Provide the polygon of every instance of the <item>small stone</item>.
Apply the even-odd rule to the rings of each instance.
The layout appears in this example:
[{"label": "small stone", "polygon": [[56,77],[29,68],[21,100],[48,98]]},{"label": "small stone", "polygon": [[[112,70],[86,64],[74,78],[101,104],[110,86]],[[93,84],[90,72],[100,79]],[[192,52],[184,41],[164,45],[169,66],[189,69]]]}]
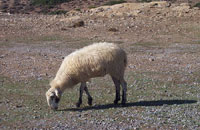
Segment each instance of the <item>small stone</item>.
[{"label": "small stone", "polygon": [[21,108],[23,106],[21,105],[16,105],[16,108]]},{"label": "small stone", "polygon": [[109,28],[108,31],[114,32],[118,32],[119,30],[115,28]]},{"label": "small stone", "polygon": [[72,27],[76,28],[77,27],[83,27],[85,24],[83,20],[81,20],[79,21],[74,23]]},{"label": "small stone", "polygon": [[68,29],[63,27],[62,29],[61,27],[61,31],[67,31]]},{"label": "small stone", "polygon": [[4,58],[5,56],[6,55],[1,55],[0,58]]},{"label": "small stone", "polygon": [[155,61],[155,59],[153,58],[149,58],[149,61]]}]

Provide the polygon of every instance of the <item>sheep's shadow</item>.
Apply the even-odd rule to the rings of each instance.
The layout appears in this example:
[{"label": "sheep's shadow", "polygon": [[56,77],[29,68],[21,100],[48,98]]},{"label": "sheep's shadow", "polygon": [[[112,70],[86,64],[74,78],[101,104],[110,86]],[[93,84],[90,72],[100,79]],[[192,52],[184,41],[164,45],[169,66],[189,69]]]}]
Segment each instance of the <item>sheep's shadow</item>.
[{"label": "sheep's shadow", "polygon": [[126,103],[125,105],[117,104],[119,105],[112,104],[108,104],[100,105],[90,106],[82,108],[70,108],[58,110],[59,111],[78,111],[82,112],[80,111],[96,110],[106,109],[113,108],[122,108],[127,107],[142,106],[157,106],[170,105],[174,105],[189,104],[195,103],[198,101],[194,100],[158,100],[156,101],[142,101],[138,102]]}]

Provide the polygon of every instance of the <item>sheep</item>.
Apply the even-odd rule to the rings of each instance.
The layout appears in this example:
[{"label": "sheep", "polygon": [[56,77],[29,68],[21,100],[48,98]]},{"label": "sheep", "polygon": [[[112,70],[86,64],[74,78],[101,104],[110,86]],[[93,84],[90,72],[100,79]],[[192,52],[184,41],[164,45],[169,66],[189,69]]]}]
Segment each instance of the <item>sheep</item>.
[{"label": "sheep", "polygon": [[116,91],[116,96],[113,104],[117,104],[120,99],[120,85],[121,85],[123,89],[122,98],[122,104],[125,104],[127,99],[126,98],[127,84],[125,80],[124,79],[124,75],[125,69],[127,65],[127,56],[125,51],[114,43],[108,43],[104,42],[102,43],[95,43],[91,45],[82,48],[73,52],[64,58],[64,59],[55,77],[50,83],[50,89],[46,92],[46,96],[48,105],[51,109],[56,110],[58,109],[58,104],[61,98],[62,93],[63,93],[66,88],[71,88],[76,85],[76,84],[81,83],[80,88],[80,92],[79,99],[76,105],[79,108],[82,103],[82,97],[83,91],[85,91],[88,97],[88,103],[91,107],[92,103],[92,99],[93,100],[90,94],[86,85],[86,82],[90,80],[92,78],[105,76],[106,74],[110,75],[114,83]]}]

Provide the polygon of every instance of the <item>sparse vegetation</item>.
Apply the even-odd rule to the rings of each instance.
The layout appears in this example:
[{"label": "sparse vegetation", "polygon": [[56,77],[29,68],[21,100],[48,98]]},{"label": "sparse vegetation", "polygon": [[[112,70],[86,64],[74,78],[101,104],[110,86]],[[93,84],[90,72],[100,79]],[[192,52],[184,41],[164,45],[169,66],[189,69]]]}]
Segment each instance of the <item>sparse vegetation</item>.
[{"label": "sparse vegetation", "polygon": [[64,10],[58,10],[56,11],[52,11],[47,14],[52,15],[57,15],[66,14],[68,12]]},{"label": "sparse vegetation", "polygon": [[96,6],[94,5],[92,5],[88,7],[89,9],[96,8]]},{"label": "sparse vegetation", "polygon": [[112,0],[108,2],[104,5],[113,5],[117,4],[126,3],[126,1],[124,0]]},{"label": "sparse vegetation", "polygon": [[152,2],[152,0],[135,0],[138,2]]},{"label": "sparse vegetation", "polygon": [[[157,1],[159,0],[135,0],[138,2],[148,2]],[[177,1],[178,0],[166,0],[172,2],[173,3]]]},{"label": "sparse vegetation", "polygon": [[53,5],[65,2],[68,2],[72,0],[32,0],[32,4],[35,5]]},{"label": "sparse vegetation", "polygon": [[199,7],[200,9],[200,2],[198,3],[197,3],[193,6],[195,7]]},{"label": "sparse vegetation", "polygon": [[[94,79],[88,86],[89,90],[94,98],[94,105],[90,107],[87,104],[86,94],[84,96],[83,108],[75,108],[75,103],[78,99],[79,84],[73,89],[64,93],[61,102],[60,110],[56,112],[51,111],[47,106],[44,93],[49,88],[47,80],[36,81],[28,82],[29,83],[17,82],[13,83],[7,78],[0,78],[0,80],[4,80],[3,86],[0,86],[0,92],[1,96],[0,101],[1,107],[0,115],[2,115],[1,122],[6,129],[11,126],[14,128],[34,128],[32,127],[41,128],[48,128],[47,124],[59,128],[67,128],[68,124],[70,123],[70,127],[80,127],[83,122],[83,119],[88,118],[84,122],[87,125],[91,125],[90,128],[94,128],[94,123],[103,122],[102,128],[111,127],[108,124],[118,123],[123,122],[127,126],[119,126],[119,128],[129,128],[132,122],[140,123],[138,127],[149,127],[157,125],[169,125],[173,124],[176,126],[184,126],[187,128],[194,129],[200,126],[198,122],[200,117],[189,113],[193,113],[196,110],[200,109],[200,106],[196,103],[198,99],[196,95],[200,93],[199,84],[194,85],[190,85],[186,83],[182,84],[177,84],[173,82],[152,78],[156,75],[162,75],[161,73],[149,72],[136,72],[138,73],[126,72],[126,78],[128,81],[128,102],[126,106],[116,105],[112,104],[114,97],[115,90],[113,84],[108,77]],[[29,125],[24,122],[31,121],[33,122]],[[151,119],[152,124],[149,124],[149,119]],[[25,125],[21,126],[19,125],[25,123]],[[115,128],[113,124],[111,128]],[[175,81],[180,79],[174,79]],[[74,122],[71,122],[72,118]],[[39,125],[41,123],[44,125]],[[55,125],[55,123],[60,125]]]},{"label": "sparse vegetation", "polygon": [[74,9],[77,11],[81,11],[81,9],[79,8]]}]

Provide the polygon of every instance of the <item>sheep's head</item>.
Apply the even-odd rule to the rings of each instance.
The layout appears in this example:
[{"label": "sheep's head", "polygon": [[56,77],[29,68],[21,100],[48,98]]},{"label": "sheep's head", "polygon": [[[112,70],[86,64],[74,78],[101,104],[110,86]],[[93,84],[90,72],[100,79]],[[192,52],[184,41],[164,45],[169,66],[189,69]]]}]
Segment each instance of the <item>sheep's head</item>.
[{"label": "sheep's head", "polygon": [[58,108],[58,104],[60,100],[61,96],[61,91],[58,89],[54,88],[50,88],[46,93],[47,102],[49,107],[54,110],[57,110]]}]

